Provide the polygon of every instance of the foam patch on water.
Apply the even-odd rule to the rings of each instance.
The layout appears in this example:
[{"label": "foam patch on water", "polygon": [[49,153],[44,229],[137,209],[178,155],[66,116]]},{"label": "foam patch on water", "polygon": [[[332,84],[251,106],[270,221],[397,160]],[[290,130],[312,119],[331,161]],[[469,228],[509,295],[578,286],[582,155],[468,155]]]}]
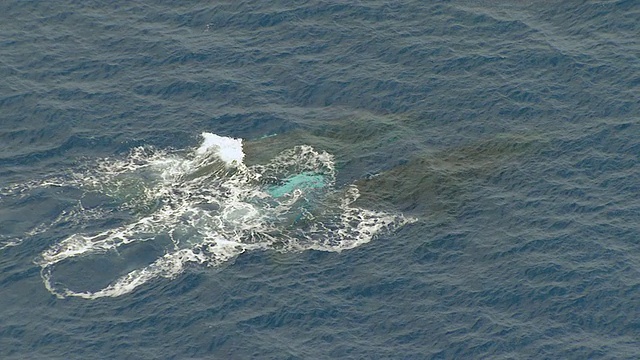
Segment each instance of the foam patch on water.
[{"label": "foam patch on water", "polygon": [[[72,296],[90,299],[121,296],[157,278],[174,278],[190,266],[218,266],[247,251],[267,250],[283,252],[313,250],[339,252],[365,244],[384,231],[388,231],[413,221],[400,214],[363,209],[352,205],[360,194],[354,185],[336,189],[334,159],[331,154],[305,146],[298,146],[284,151],[266,164],[247,166],[243,163],[242,141],[203,132],[203,143],[194,151],[170,152],[143,147],[134,149],[125,159],[104,159],[92,168],[64,179],[56,179],[56,186],[73,186],[96,196],[107,196],[117,204],[109,210],[86,200],[65,215],[63,221],[74,224],[90,220],[90,214],[107,217],[115,211],[126,212],[133,219],[99,232],[80,232],[67,237],[44,251],[38,259],[45,288],[60,298]],[[110,256],[122,260],[123,268],[114,271],[111,281],[97,289],[91,281],[78,283],[95,260]],[[162,244],[166,240],[167,245],[162,245],[162,254],[141,266],[129,270],[126,248],[146,244]]]},{"label": "foam patch on water", "polygon": [[204,132],[202,134],[204,140],[201,146],[197,149],[196,154],[201,155],[205,154],[208,152],[212,152],[216,155],[229,166],[237,165],[243,163],[244,155],[242,144],[242,140],[233,138],[225,137],[210,133]]}]

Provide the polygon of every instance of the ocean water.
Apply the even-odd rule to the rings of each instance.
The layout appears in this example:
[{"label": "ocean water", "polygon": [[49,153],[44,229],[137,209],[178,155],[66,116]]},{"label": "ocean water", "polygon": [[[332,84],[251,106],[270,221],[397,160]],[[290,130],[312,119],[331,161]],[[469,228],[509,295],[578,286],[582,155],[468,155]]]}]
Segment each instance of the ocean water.
[{"label": "ocean water", "polygon": [[522,1],[206,1],[56,2],[9,0],[0,6],[0,359],[639,359],[640,351],[640,1]]}]

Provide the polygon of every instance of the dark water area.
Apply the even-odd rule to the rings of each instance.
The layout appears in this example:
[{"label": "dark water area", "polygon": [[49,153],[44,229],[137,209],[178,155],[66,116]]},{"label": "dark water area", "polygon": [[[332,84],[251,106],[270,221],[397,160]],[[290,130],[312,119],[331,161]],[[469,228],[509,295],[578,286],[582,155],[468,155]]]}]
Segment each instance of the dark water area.
[{"label": "dark water area", "polygon": [[[0,359],[320,359],[335,358],[450,359],[639,359],[640,343],[640,1],[556,1],[309,1],[216,1],[84,2],[4,1],[0,8]],[[226,215],[237,224],[223,224],[192,215],[220,213],[227,203],[199,201],[220,187],[237,191],[230,179],[209,182],[201,194],[181,177],[167,191],[146,165],[176,163],[175,171],[196,167],[195,178],[215,171],[217,162],[196,165],[203,132],[244,139],[244,163],[274,172],[268,186],[286,186],[312,178],[333,190],[301,188],[314,196],[290,208],[264,235],[271,241],[266,249],[251,246],[209,250],[194,243],[199,231],[251,227],[251,212],[276,209],[267,201],[242,204]],[[330,153],[321,176],[306,172],[297,153],[278,158],[281,152],[304,144],[314,148],[316,165]],[[156,261],[192,248],[200,249],[207,262],[187,261],[170,273]],[[391,217],[389,229],[352,245],[349,237],[363,236]],[[165,209],[178,211],[189,198],[199,199],[195,210],[162,218]],[[355,185],[361,195],[350,208],[344,203]],[[267,168],[277,158],[299,171]],[[343,225],[335,220],[342,209],[352,215]]]}]

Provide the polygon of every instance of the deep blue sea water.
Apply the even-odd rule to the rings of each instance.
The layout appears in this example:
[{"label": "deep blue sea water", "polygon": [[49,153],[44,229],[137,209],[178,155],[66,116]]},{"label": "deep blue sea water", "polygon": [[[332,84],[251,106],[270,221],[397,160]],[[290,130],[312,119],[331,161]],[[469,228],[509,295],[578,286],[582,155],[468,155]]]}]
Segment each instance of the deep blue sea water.
[{"label": "deep blue sea water", "polygon": [[[0,3],[0,359],[640,359],[640,2],[635,0],[461,1],[8,1]],[[204,132],[243,140],[245,165],[226,165],[202,146]]]}]

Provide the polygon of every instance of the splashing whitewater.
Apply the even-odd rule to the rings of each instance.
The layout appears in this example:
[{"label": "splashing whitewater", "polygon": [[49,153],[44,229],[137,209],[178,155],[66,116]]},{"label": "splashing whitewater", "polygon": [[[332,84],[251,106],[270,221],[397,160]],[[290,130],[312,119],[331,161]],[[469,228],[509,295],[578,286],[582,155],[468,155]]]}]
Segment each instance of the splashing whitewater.
[{"label": "splashing whitewater", "polygon": [[[284,151],[266,164],[245,166],[242,140],[203,133],[203,142],[197,149],[180,154],[142,147],[133,149],[125,159],[102,159],[95,167],[70,178],[41,184],[45,186],[69,186],[113,198],[119,211],[127,210],[135,215],[134,220],[96,233],[75,233],[45,250],[37,260],[45,287],[53,294],[61,298],[72,296],[90,299],[121,296],[156,278],[174,278],[190,264],[216,266],[226,262],[246,251],[271,250],[283,252],[313,250],[338,252],[367,243],[383,231],[387,231],[414,221],[398,214],[370,210],[352,206],[359,194],[354,184],[338,190],[335,186],[334,156],[307,146],[298,146]],[[56,269],[74,261],[99,257],[132,244],[159,242],[161,238],[169,239],[161,255],[148,264],[118,275],[108,285],[97,290],[71,289],[63,275],[57,275]],[[63,214],[64,220],[79,223],[93,216],[103,216],[109,211],[100,208],[86,209],[80,204],[77,209]]]}]

